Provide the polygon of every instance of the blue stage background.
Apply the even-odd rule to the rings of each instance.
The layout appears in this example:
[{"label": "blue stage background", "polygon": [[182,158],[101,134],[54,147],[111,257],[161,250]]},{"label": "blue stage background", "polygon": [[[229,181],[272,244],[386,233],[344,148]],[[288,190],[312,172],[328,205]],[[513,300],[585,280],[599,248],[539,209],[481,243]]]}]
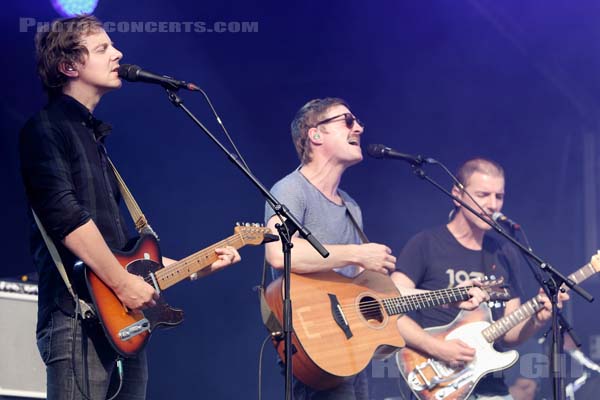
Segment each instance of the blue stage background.
[{"label": "blue stage background", "polygon": [[[126,62],[197,83],[209,93],[226,126],[256,176],[268,187],[299,164],[289,135],[289,124],[297,109],[311,98],[330,96],[346,98],[355,114],[367,124],[362,143],[383,143],[401,151],[432,156],[454,170],[465,159],[479,155],[493,158],[505,166],[507,179],[505,213],[522,224],[537,252],[567,274],[587,262],[598,246],[600,147],[598,108],[600,104],[600,5],[593,1],[519,1],[463,0],[344,2],[213,1],[209,2],[148,0],[141,3],[100,0],[95,14],[104,21],[143,22],[252,22],[257,32],[142,32],[110,32]],[[235,221],[263,222],[263,198],[186,116],[170,104],[163,90],[158,86],[124,83],[122,90],[106,95],[95,114],[115,127],[108,144],[111,155],[161,239],[164,254],[178,259],[231,234]],[[262,248],[242,248],[242,263],[195,283],[183,283],[166,293],[170,303],[186,309],[186,323],[174,330],[156,333],[149,345],[150,365],[149,399],[180,398],[228,399],[256,397],[259,347],[267,332],[262,328],[255,290],[261,274]],[[0,236],[4,258],[3,277],[17,276],[32,270],[28,248],[25,200],[18,170],[17,137],[21,125],[46,102],[34,70],[34,28],[20,29],[29,17],[44,22],[58,17],[48,1],[23,0],[4,4],[0,30],[3,40],[1,123],[2,230]],[[366,231],[371,240],[386,243],[398,254],[406,240],[418,231],[444,222],[452,204],[440,193],[413,175],[409,166],[401,162],[367,159],[347,171],[341,185],[362,204]],[[586,352],[600,360],[600,340],[594,347],[594,335],[600,335],[597,306],[575,299],[569,307]],[[263,369],[263,399],[281,399],[283,386],[273,349],[267,346]],[[220,137],[224,138],[199,95],[182,92],[185,103]],[[371,391],[374,399],[397,395],[395,380],[372,375]],[[529,295],[535,292],[530,271],[520,271]],[[597,276],[584,285],[593,295],[600,295]],[[450,182],[439,169],[427,168],[449,188]]]}]

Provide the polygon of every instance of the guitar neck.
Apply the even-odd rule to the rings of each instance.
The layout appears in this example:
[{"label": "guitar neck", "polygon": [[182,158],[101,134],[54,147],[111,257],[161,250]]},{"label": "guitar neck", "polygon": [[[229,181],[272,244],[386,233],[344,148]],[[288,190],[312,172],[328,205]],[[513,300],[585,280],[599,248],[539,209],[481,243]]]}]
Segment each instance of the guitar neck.
[{"label": "guitar neck", "polygon": [[[488,327],[483,330],[482,334],[489,343],[493,342],[523,321],[529,318],[543,308],[540,295],[539,294],[522,305],[516,310],[509,314],[499,319]],[[567,277],[577,284],[582,282],[596,273],[596,271],[592,265],[588,263]],[[568,287],[563,285],[562,288],[568,291]]]},{"label": "guitar neck", "polygon": [[215,249],[220,247],[231,246],[238,249],[245,245],[242,235],[236,233],[229,237],[181,260],[159,270],[155,272],[155,277],[161,290],[164,290],[187,278],[193,274],[202,270],[208,267],[218,259]]},{"label": "guitar neck", "polygon": [[396,297],[382,300],[388,315],[397,315],[412,311],[429,308],[437,306],[466,300],[472,297],[467,293],[473,286],[460,287],[426,292],[414,295]]}]

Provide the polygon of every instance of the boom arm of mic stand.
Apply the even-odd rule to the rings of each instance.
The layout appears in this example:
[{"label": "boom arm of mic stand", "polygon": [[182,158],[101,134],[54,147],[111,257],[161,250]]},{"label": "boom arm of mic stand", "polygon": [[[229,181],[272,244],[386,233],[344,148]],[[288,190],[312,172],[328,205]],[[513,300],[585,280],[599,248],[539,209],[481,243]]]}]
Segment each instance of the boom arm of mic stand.
[{"label": "boom arm of mic stand", "polygon": [[307,228],[302,225],[294,215],[271,194],[257,178],[240,163],[237,157],[227,150],[227,149],[194,115],[183,103],[181,99],[174,90],[167,89],[169,100],[177,107],[183,110],[193,121],[209,138],[214,143],[225,153],[230,161],[235,164],[238,169],[242,172],[261,193],[265,198],[268,204],[272,207],[276,214],[291,222],[285,225],[298,231],[301,236],[309,242],[322,257],[327,258],[329,253]]}]

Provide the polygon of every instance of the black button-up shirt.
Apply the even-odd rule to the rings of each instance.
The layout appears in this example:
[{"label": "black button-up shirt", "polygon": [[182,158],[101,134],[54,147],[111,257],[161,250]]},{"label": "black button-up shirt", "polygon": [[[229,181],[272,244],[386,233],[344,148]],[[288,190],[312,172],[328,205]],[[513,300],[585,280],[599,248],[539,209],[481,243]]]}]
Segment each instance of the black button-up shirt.
[{"label": "black button-up shirt", "polygon": [[[76,260],[75,256],[64,247],[61,241],[71,232],[90,220],[94,221],[109,246],[115,249],[122,249],[128,241],[127,229],[119,209],[120,194],[115,177],[107,162],[104,140],[112,127],[95,119],[87,108],[71,97],[63,95],[52,101],[43,109],[29,120],[21,131],[19,145],[22,176],[29,204],[35,211],[59,251],[62,260],[74,286],[83,292],[83,287],[73,274],[73,264]],[[73,311],[73,302],[36,226],[32,221],[31,249],[34,261],[40,275],[38,307],[38,328],[44,324],[50,312],[58,307],[69,313]],[[86,293],[79,293],[84,298]]]}]

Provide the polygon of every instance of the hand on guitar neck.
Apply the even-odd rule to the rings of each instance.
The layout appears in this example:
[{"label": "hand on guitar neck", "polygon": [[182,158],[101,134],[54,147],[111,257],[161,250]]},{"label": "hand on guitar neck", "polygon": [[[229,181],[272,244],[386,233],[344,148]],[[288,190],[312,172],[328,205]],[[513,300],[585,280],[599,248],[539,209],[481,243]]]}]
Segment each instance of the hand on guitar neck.
[{"label": "hand on guitar neck", "polygon": [[476,279],[472,279],[464,282],[458,285],[457,287],[465,287],[474,286],[467,292],[471,297],[467,300],[455,303],[452,303],[457,307],[468,311],[476,309],[482,303],[491,299],[488,293],[480,288],[481,284],[481,281]]},{"label": "hand on guitar neck", "polygon": [[[209,267],[195,273],[190,276],[190,280],[196,280],[204,277],[233,264],[241,261],[241,257],[238,251],[234,247],[230,246],[220,247],[215,249],[215,253],[217,256],[217,260],[210,265]],[[166,266],[169,264],[163,264]]]},{"label": "hand on guitar neck", "polygon": [[[543,308],[538,311],[534,316],[533,320],[536,326],[539,327],[543,326],[550,319],[552,315],[552,304],[550,300],[546,295],[541,287],[538,294],[538,297],[543,304]],[[558,299],[558,308],[562,310],[563,302],[568,301],[570,298],[569,294],[565,292],[559,292]]]},{"label": "hand on guitar neck", "polygon": [[[520,345],[542,328],[552,316],[552,304],[550,300],[546,295],[544,291],[540,288],[536,298],[541,307],[531,317],[517,325],[506,333],[502,339],[505,344],[511,347],[514,347]],[[569,300],[570,296],[565,292],[559,292],[558,301],[558,308],[561,309],[563,305],[563,302]],[[517,302],[517,305],[511,307],[507,305],[506,314],[513,312],[521,304]]]}]

